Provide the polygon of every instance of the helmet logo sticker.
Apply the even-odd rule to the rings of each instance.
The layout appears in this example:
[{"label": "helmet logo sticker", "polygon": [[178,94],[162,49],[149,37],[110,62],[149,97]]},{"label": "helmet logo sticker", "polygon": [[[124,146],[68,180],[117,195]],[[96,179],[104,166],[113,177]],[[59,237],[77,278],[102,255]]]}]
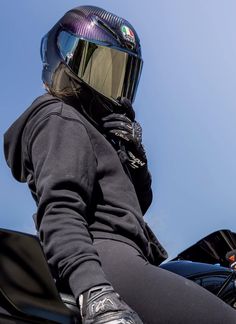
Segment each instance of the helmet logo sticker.
[{"label": "helmet logo sticker", "polygon": [[123,25],[121,28],[122,36],[123,34],[124,39],[132,43],[133,44],[135,44],[135,37],[133,31],[127,26]]}]

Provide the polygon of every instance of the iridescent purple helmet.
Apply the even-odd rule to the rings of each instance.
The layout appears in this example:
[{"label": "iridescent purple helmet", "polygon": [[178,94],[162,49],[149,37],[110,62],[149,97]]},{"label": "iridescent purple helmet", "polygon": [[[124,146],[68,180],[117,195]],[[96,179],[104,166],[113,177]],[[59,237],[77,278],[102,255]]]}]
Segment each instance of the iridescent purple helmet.
[{"label": "iridescent purple helmet", "polygon": [[84,86],[103,97],[114,102],[119,102],[120,98],[124,97],[133,102],[134,100],[142,69],[142,63],[140,42],[137,33],[129,22],[115,15],[95,6],[81,6],[68,11],[44,37],[41,44],[41,55],[43,63],[43,70],[42,77],[43,81],[48,88],[56,91],[66,93],[72,86],[76,92],[78,86]]}]

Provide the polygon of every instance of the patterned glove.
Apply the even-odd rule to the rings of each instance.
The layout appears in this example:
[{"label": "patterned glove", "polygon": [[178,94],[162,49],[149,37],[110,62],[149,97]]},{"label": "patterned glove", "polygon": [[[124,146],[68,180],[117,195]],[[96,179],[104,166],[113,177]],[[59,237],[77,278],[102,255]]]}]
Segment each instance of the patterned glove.
[{"label": "patterned glove", "polygon": [[140,168],[146,165],[147,161],[145,151],[142,145],[142,129],[139,123],[135,121],[132,122],[128,117],[123,114],[116,114],[114,113],[107,116],[102,119],[103,123],[103,128],[109,137],[114,141],[118,143],[120,147],[124,154],[126,154],[126,159],[128,163],[133,169]]},{"label": "patterned glove", "polygon": [[122,301],[119,295],[115,292],[111,286],[107,286],[103,285],[103,286],[94,287],[89,290],[81,295],[80,294],[79,300],[81,315],[83,324],[142,324],[142,322],[137,314],[126,304]]}]

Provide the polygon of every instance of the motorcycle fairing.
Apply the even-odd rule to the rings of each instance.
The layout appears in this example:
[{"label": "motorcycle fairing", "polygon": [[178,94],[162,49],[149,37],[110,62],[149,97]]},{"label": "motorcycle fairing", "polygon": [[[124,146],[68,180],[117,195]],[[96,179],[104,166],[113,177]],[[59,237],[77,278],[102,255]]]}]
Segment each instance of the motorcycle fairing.
[{"label": "motorcycle fairing", "polygon": [[190,261],[206,263],[211,264],[215,264],[219,263],[221,266],[228,267],[229,263],[225,256],[228,252],[236,249],[236,233],[229,231],[231,230],[223,229],[214,232],[210,234],[203,238],[193,245],[177,255],[172,261],[177,260],[190,260]]},{"label": "motorcycle fairing", "polygon": [[32,235],[3,229],[0,229],[0,267],[1,271],[0,280],[0,305],[6,309],[10,314],[19,318],[25,318],[25,323],[30,319],[32,323],[41,323],[43,318],[48,323],[75,323],[74,318],[69,309],[65,306],[60,297],[49,269],[39,241],[36,236]]}]

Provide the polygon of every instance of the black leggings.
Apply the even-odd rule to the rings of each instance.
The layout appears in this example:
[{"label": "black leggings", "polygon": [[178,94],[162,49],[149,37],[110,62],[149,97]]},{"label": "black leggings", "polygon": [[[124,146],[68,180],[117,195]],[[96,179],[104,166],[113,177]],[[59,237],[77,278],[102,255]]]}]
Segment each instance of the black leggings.
[{"label": "black leggings", "polygon": [[203,288],[189,280],[168,271],[152,265],[134,248],[124,243],[111,240],[95,240],[94,243],[101,259],[103,269],[108,279],[127,304],[137,312],[145,324],[196,324],[227,324],[236,323],[236,311],[221,300]]}]

